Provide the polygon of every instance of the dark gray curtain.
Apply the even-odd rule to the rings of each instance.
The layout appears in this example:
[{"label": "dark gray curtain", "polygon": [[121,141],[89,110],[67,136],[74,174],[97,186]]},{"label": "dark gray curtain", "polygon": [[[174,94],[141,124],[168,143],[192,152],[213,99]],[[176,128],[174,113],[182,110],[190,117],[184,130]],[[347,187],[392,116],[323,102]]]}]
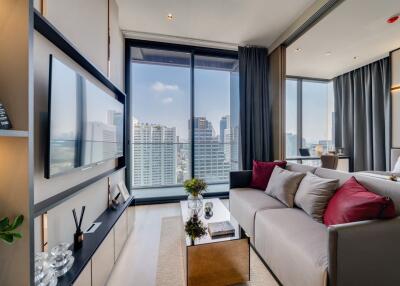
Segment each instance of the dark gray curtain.
[{"label": "dark gray curtain", "polygon": [[269,161],[271,152],[270,143],[271,134],[268,89],[268,51],[266,48],[252,47],[239,47],[239,65],[240,99],[240,133],[241,165],[242,169],[252,169],[252,159],[263,161]]},{"label": "dark gray curtain", "polygon": [[343,147],[345,152],[353,158],[354,166],[354,171],[369,170],[389,170],[390,126],[390,62],[388,57],[337,77],[333,79],[334,86],[335,108],[335,145],[338,147]]}]

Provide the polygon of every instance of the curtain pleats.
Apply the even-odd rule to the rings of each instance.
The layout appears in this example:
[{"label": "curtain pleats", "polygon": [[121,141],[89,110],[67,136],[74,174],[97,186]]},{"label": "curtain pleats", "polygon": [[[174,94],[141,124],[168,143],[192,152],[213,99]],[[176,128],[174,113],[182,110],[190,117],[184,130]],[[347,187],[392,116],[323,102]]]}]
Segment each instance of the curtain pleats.
[{"label": "curtain pleats", "polygon": [[371,170],[389,170],[390,138],[390,65],[389,58],[385,58],[345,74],[339,76],[334,79],[335,115],[335,143],[336,147],[343,147],[346,153],[353,158],[354,166],[354,171]]},{"label": "curtain pleats", "polygon": [[271,149],[270,142],[271,138],[270,113],[268,91],[268,50],[265,48],[251,47],[239,47],[239,70],[240,92],[240,135],[241,165],[242,169],[252,169],[252,160],[268,161],[271,157]]}]

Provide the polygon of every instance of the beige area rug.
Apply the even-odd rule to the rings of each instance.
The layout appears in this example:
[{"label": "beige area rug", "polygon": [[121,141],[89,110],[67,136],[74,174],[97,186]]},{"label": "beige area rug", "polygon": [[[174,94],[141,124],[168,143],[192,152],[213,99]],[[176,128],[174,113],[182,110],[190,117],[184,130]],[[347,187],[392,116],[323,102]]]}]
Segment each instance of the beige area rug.
[{"label": "beige area rug", "polygon": [[[156,286],[184,286],[185,284],[184,274],[183,245],[183,241],[181,238],[183,230],[181,224],[181,218],[177,216],[164,218],[162,219],[159,252],[156,279]],[[260,286],[278,286],[278,284],[270,273],[251,248],[250,259],[250,273],[251,281],[239,285]]]}]

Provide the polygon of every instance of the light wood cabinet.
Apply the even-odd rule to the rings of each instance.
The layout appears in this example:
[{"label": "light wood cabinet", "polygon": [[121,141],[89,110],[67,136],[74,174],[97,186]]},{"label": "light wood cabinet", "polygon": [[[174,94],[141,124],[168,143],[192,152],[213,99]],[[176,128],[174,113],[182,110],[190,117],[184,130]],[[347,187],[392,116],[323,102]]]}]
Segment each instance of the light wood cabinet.
[{"label": "light wood cabinet", "polygon": [[135,217],[135,207],[134,206],[128,207],[128,237],[129,235],[132,231],[134,227]]},{"label": "light wood cabinet", "polygon": [[91,286],[91,261],[89,261],[89,262],[81,273],[78,278],[73,285],[74,286]]},{"label": "light wood cabinet", "polygon": [[111,230],[92,258],[92,286],[102,286],[106,285],[108,279],[114,265],[114,232]]},{"label": "light wood cabinet", "polygon": [[128,210],[127,208],[116,223],[113,230],[114,232],[114,237],[115,253],[114,257],[115,261],[117,260],[122,249],[126,241],[128,234]]}]

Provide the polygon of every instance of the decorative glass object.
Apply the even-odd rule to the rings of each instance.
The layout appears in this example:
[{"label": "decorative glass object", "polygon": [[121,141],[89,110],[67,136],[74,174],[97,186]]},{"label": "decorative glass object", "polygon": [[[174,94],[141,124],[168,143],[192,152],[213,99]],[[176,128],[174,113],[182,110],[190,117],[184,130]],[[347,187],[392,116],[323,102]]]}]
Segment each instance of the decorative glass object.
[{"label": "decorative glass object", "polygon": [[203,196],[199,194],[196,196],[189,194],[188,199],[188,208],[191,213],[190,212],[190,216],[197,215],[199,215],[200,217],[203,207]]},{"label": "decorative glass object", "polygon": [[213,215],[213,203],[209,201],[210,202],[206,202],[204,207],[205,217],[207,219],[211,218]]},{"label": "decorative glass object", "polygon": [[55,276],[59,277],[67,273],[72,266],[74,261],[74,257],[72,255],[72,251],[68,249],[71,245],[67,243],[60,243],[52,248],[50,252],[49,259],[50,266],[52,267],[55,272]]},{"label": "decorative glass object", "polygon": [[47,252],[40,252],[35,254],[35,265],[34,280],[35,286],[55,286],[57,283],[57,277],[54,270],[50,267],[48,260],[49,257]]}]

